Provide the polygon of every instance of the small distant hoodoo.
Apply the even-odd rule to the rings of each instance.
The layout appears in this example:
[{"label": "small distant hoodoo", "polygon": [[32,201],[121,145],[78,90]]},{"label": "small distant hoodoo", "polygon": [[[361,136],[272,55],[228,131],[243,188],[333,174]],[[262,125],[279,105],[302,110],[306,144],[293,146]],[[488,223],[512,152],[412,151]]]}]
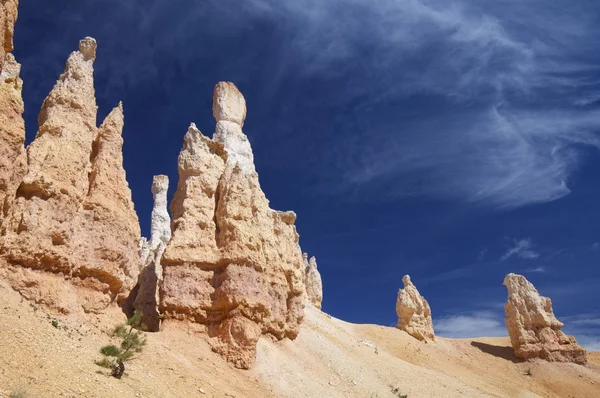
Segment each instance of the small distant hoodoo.
[{"label": "small distant hoodoo", "polygon": [[432,323],[431,310],[428,303],[423,296],[422,297],[408,275],[404,275],[403,280],[404,288],[399,290],[396,306],[396,310],[398,317],[398,321],[397,328],[403,330],[418,340],[426,342],[435,340],[435,336]]}]

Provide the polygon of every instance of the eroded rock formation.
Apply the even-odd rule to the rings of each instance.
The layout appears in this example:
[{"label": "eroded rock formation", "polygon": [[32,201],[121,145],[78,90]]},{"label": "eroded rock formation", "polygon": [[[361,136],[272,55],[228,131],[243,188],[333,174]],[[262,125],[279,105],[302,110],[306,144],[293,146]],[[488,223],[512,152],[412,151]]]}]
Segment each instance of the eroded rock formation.
[{"label": "eroded rock formation", "polygon": [[192,321],[205,326],[212,339],[213,349],[239,368],[249,368],[254,362],[257,339],[264,333],[276,339],[296,338],[303,315],[304,295],[304,264],[294,223],[296,217],[293,212],[280,212],[269,209],[269,203],[261,189],[254,166],[251,146],[242,129],[246,113],[245,101],[242,95],[232,83],[219,83],[215,89],[213,112],[217,122],[214,140],[207,138],[192,124],[184,138],[184,144],[179,157],[179,183],[171,205],[173,235],[162,258],[164,273],[161,308],[167,318]]},{"label": "eroded rock formation", "polygon": [[[136,281],[139,270],[137,248],[140,235],[139,225],[122,164],[122,144],[123,113],[121,104],[110,113],[100,128],[96,127],[96,106],[93,82],[93,65],[96,53],[96,41],[89,37],[80,41],[79,50],[72,53],[67,61],[65,70],[44,102],[38,118],[39,129],[34,140],[27,149],[27,161],[22,170],[18,165],[6,184],[0,252],[11,265],[7,276],[17,290],[27,284],[26,295],[31,299],[42,302],[63,312],[69,312],[79,305],[86,311],[99,311],[115,300],[119,302],[124,299]],[[2,103],[2,117],[10,119],[15,127],[2,123],[2,144],[11,148],[14,159],[22,159],[19,149],[23,141],[20,94],[20,87],[13,90],[12,107],[5,108]],[[69,285],[74,286],[78,300],[69,297],[69,303],[60,302],[60,297],[49,295],[52,290],[48,285],[59,284],[67,278],[70,284],[61,287],[69,291]],[[13,64],[10,58],[4,65],[3,75],[9,76],[7,66]],[[6,109],[13,113],[5,116]],[[17,184],[15,177],[21,175]]]},{"label": "eroded rock formation", "polygon": [[317,264],[316,259],[313,255],[308,261],[308,256],[305,252],[303,256],[305,267],[305,282],[307,297],[308,299],[316,308],[321,309],[322,302],[323,296],[323,289],[321,276],[317,268]]},{"label": "eroded rock formation", "polygon": [[3,65],[5,60],[5,56],[13,50],[13,46],[14,26],[16,22],[18,13],[18,0],[0,0],[0,71],[3,71]]},{"label": "eroded rock formation", "polygon": [[524,359],[539,358],[549,361],[564,362],[572,362],[580,364],[587,364],[585,349],[578,345],[574,337],[565,335],[561,330],[564,325],[554,315],[550,298],[541,296],[536,289],[524,276],[511,273],[505,277],[504,284],[508,290],[508,300],[505,306],[506,316],[506,325],[516,357]]},{"label": "eroded rock formation", "polygon": [[405,288],[399,290],[396,305],[396,311],[398,318],[397,328],[405,331],[410,335],[421,341],[433,341],[435,338],[431,314],[431,310],[427,301],[418,291],[412,282],[409,275],[405,275],[402,280]]},{"label": "eroded rock formation", "polygon": [[147,327],[149,331],[156,331],[160,330],[159,295],[159,287],[162,282],[163,276],[161,261],[162,255],[171,237],[171,220],[167,208],[167,193],[170,179],[165,175],[158,175],[153,178],[152,190],[154,201],[151,219],[151,237],[149,242],[142,238],[140,255],[143,268],[140,274],[133,308],[143,313],[143,322]]}]

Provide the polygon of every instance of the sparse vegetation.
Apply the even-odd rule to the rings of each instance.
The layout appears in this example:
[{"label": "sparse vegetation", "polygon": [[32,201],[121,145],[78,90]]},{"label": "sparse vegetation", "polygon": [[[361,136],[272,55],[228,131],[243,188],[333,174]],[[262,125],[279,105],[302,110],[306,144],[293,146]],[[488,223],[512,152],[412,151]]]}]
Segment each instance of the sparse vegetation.
[{"label": "sparse vegetation", "polygon": [[14,391],[16,392],[12,392],[9,394],[9,398],[26,398],[26,395],[21,391]]},{"label": "sparse vegetation", "polygon": [[59,324],[58,320],[54,319],[51,322],[51,323],[53,327],[58,329],[59,328]]},{"label": "sparse vegetation", "polygon": [[120,340],[119,346],[113,345],[104,346],[100,349],[100,353],[105,357],[100,360],[95,362],[98,365],[110,369],[113,377],[120,379],[125,371],[125,367],[124,363],[134,358],[134,355],[141,353],[146,343],[146,338],[141,330],[146,330],[145,325],[141,323],[143,313],[137,310],[132,317],[127,320],[127,322],[119,325],[114,328],[111,333],[111,337]]},{"label": "sparse vegetation", "polygon": [[525,373],[526,376],[532,376],[532,371],[530,367],[528,368],[527,369]]},{"label": "sparse vegetation", "polygon": [[402,394],[399,387],[390,386],[391,390],[391,391],[396,397],[401,398],[408,398],[408,395],[406,394]]}]

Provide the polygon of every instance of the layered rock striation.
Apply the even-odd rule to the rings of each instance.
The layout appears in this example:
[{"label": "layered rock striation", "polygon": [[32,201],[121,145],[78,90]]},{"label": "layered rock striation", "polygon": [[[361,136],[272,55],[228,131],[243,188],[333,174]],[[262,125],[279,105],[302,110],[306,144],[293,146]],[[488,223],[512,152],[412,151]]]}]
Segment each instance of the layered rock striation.
[{"label": "layered rock striation", "polygon": [[430,307],[425,298],[421,296],[414,284],[412,282],[409,275],[405,275],[402,280],[405,288],[399,290],[396,305],[396,311],[398,318],[397,328],[403,330],[415,338],[421,341],[434,341],[435,337],[432,320]]},{"label": "layered rock striation", "polygon": [[308,255],[304,252],[303,256],[305,267],[305,282],[307,297],[308,301],[317,308],[321,309],[323,297],[323,289],[321,276],[317,268],[317,264],[316,259],[314,256],[308,259]]},{"label": "layered rock striation", "polygon": [[[39,127],[36,137],[28,147],[26,159],[20,152],[24,138],[21,114],[20,89],[12,88],[12,108],[2,105],[2,118],[11,120],[13,125],[2,123],[0,145],[12,148],[9,152],[16,162],[9,177],[3,177],[2,191],[4,195],[0,252],[11,266],[13,286],[27,296],[67,313],[80,304],[85,311],[100,311],[113,301],[121,302],[135,284],[139,270],[137,247],[140,236],[139,224],[123,168],[122,147],[123,110],[121,104],[110,113],[100,127],[96,126],[96,105],[93,80],[93,65],[96,54],[96,41],[89,37],[80,41],[78,50],[69,55],[65,70],[44,102],[38,118]],[[60,285],[66,279],[74,287],[80,300],[69,299],[65,304],[52,292],[58,289],[49,285]],[[15,76],[4,72],[7,66],[12,65],[10,58],[4,65],[3,76]]]},{"label": "layered rock striation", "polygon": [[211,338],[213,349],[239,368],[249,368],[254,362],[257,339],[264,333],[277,339],[296,338],[302,320],[305,296],[304,277],[304,262],[298,242],[299,238],[294,225],[296,215],[292,212],[280,212],[272,210],[260,186],[254,164],[251,146],[242,129],[246,114],[245,100],[233,83],[220,83],[216,86],[213,101],[213,113],[217,123],[213,141],[206,137],[192,124],[185,135],[183,148],[179,156],[179,183],[171,205],[172,222],[172,237],[162,258],[164,279],[161,290],[161,308],[166,318],[191,321],[205,326]]},{"label": "layered rock striation", "polygon": [[18,14],[18,0],[0,0],[0,71],[2,71],[6,55],[13,51],[13,46],[14,26],[16,22]]},{"label": "layered rock striation", "polygon": [[561,330],[564,325],[554,315],[550,298],[541,296],[536,289],[524,276],[512,273],[505,276],[504,283],[508,290],[508,300],[505,306],[506,316],[506,325],[516,357],[524,359],[539,358],[554,362],[572,362],[580,364],[587,364],[586,350],[578,345],[574,337],[566,335]]}]

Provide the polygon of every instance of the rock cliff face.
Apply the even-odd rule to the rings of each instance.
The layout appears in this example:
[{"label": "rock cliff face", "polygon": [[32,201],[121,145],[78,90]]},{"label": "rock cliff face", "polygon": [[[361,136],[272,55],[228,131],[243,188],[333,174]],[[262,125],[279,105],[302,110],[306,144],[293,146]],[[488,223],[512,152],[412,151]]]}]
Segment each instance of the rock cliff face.
[{"label": "rock cliff face", "polygon": [[323,289],[321,276],[317,268],[317,264],[316,259],[313,255],[308,261],[308,255],[304,252],[303,257],[305,265],[305,281],[307,297],[308,299],[316,308],[321,309],[323,296]]},{"label": "rock cliff face", "polygon": [[215,88],[213,111],[217,124],[213,140],[206,137],[192,124],[188,130],[179,159],[179,183],[171,205],[173,218],[172,237],[162,258],[164,277],[161,292],[161,308],[166,318],[192,321],[205,326],[212,339],[213,349],[239,368],[249,368],[254,362],[257,339],[264,333],[276,339],[295,338],[303,317],[304,293],[304,264],[294,223],[296,217],[293,212],[279,212],[270,209],[268,201],[260,187],[254,166],[251,145],[241,129],[246,115],[245,99],[232,83],[219,83]]},{"label": "rock cliff face", "polygon": [[14,26],[17,19],[18,11],[18,0],[0,0],[0,71],[3,71],[3,64],[5,60],[5,56],[13,50],[13,44]]},{"label": "rock cliff face", "polygon": [[541,358],[549,361],[564,362],[572,362],[580,364],[587,364],[585,349],[578,345],[574,337],[565,335],[560,329],[565,325],[558,320],[553,313],[551,300],[540,295],[533,285],[523,276],[511,273],[505,277],[504,284],[508,290],[508,300],[505,306],[506,316],[506,324],[513,348],[516,356],[524,359]]},{"label": "rock cliff face", "polygon": [[164,175],[158,175],[153,178],[152,190],[154,201],[151,220],[151,237],[149,242],[142,238],[140,255],[143,268],[139,276],[137,290],[134,301],[134,308],[143,313],[143,322],[147,327],[149,331],[156,331],[160,330],[159,295],[159,288],[163,278],[161,262],[162,256],[171,236],[171,220],[167,208],[167,194],[169,183],[168,177]]},{"label": "rock cliff face", "polygon": [[[79,50],[70,55],[64,72],[44,102],[38,118],[39,128],[36,137],[27,149],[26,163],[19,163],[24,157],[19,152],[23,139],[19,80],[13,78],[11,107],[2,106],[2,117],[12,122],[2,125],[1,145],[12,148],[8,153],[16,160],[11,177],[3,177],[4,206],[0,252],[11,265],[8,278],[14,282],[13,286],[31,299],[42,302],[63,312],[68,312],[81,305],[85,311],[99,311],[115,300],[122,301],[136,281],[139,270],[137,248],[140,235],[139,225],[122,165],[122,144],[123,113],[121,104],[109,114],[100,128],[96,127],[96,106],[93,82],[93,64],[96,53],[96,41],[90,37],[79,42]],[[77,301],[71,296],[66,304],[51,291],[64,289],[69,290],[70,285],[79,293]],[[4,66],[3,76],[15,76],[6,67],[15,65],[9,57]],[[60,289],[48,286],[54,284],[61,285]],[[3,79],[2,96],[6,88]],[[66,278],[70,284],[62,284]]]},{"label": "rock cliff face", "polygon": [[409,275],[405,275],[402,280],[405,288],[399,290],[396,306],[396,310],[398,318],[397,328],[405,331],[410,335],[421,341],[431,341],[435,340],[431,312],[428,302],[420,294],[411,280]]}]

